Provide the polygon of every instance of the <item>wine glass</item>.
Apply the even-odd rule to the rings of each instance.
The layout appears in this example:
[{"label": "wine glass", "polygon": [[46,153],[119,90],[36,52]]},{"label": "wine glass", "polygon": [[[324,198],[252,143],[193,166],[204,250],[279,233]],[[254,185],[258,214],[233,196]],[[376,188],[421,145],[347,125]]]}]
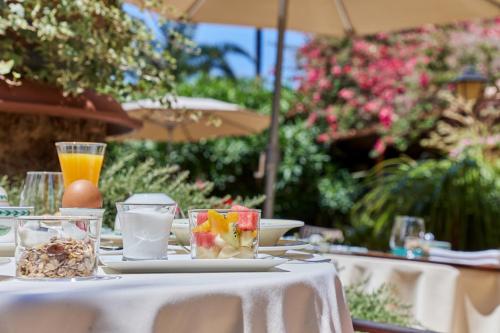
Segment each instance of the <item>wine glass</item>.
[{"label": "wine glass", "polygon": [[422,218],[409,216],[397,216],[392,229],[390,241],[390,247],[393,254],[410,258],[414,258],[421,255],[421,243],[425,233],[424,221]]},{"label": "wine glass", "polygon": [[27,172],[26,178],[20,197],[20,205],[34,207],[34,215],[51,215],[56,214],[61,206],[62,196],[64,190],[62,172],[33,171]]}]

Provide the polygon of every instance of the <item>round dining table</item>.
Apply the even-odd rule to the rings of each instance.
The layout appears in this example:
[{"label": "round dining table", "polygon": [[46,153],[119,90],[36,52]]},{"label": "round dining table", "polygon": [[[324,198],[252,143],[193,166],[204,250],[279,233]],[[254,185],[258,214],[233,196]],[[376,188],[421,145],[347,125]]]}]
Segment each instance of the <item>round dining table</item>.
[{"label": "round dining table", "polygon": [[104,332],[136,333],[145,332],[250,333],[265,332],[310,333],[353,332],[352,323],[340,280],[333,264],[326,262],[313,263],[304,261],[289,261],[266,272],[193,273],[147,274],[117,274],[99,267],[101,279],[81,281],[47,281],[21,280],[14,278],[15,270],[14,257],[7,264],[5,258],[0,258],[4,263],[0,263],[0,332],[6,333],[23,332],[53,333],[58,332]]}]

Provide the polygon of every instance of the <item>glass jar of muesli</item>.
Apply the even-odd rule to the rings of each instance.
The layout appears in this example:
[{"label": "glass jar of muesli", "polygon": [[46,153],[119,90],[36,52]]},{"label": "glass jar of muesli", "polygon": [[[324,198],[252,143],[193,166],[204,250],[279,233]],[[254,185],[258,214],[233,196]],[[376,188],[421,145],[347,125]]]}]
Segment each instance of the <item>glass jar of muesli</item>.
[{"label": "glass jar of muesli", "polygon": [[99,227],[98,218],[90,216],[27,216],[17,218],[16,239],[16,277],[30,279],[74,278],[95,276],[97,272],[97,248],[99,233]]}]

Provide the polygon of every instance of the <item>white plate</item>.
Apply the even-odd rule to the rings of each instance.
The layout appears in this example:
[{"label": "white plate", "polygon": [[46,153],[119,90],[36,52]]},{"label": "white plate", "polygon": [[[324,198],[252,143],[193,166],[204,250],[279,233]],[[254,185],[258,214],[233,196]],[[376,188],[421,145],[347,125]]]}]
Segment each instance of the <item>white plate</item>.
[{"label": "white plate", "polygon": [[100,257],[101,262],[106,266],[122,273],[183,273],[206,272],[251,272],[266,271],[274,267],[282,264],[288,261],[287,259],[278,258],[246,259],[193,259],[187,254],[178,254],[174,255],[170,255],[168,260],[123,261],[121,256],[104,256]]},{"label": "white plate", "polygon": [[288,250],[302,250],[306,249],[311,248],[310,244],[302,241],[286,240],[283,239],[279,241],[277,245],[273,246],[259,246],[258,251],[260,253],[265,253],[275,255],[281,255],[285,254]]},{"label": "white plate", "polygon": [[15,254],[15,243],[0,243],[0,257],[13,257]]}]

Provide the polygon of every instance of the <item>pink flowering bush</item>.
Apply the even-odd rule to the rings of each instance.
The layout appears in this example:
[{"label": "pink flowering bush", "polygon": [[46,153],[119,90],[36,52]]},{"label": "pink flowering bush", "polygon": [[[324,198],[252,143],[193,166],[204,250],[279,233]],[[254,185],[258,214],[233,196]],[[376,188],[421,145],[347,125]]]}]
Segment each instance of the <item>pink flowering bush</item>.
[{"label": "pink flowering bush", "polygon": [[332,142],[350,133],[366,130],[379,136],[373,147],[373,155],[381,155],[390,144],[403,151],[425,131],[432,127],[446,103],[438,97],[437,92],[442,89],[448,89],[449,84],[462,70],[465,64],[474,64],[493,81],[500,71],[499,43],[500,37],[500,19],[481,23],[465,23],[451,27],[437,28],[432,26],[405,32],[341,40],[322,37],[313,39],[300,50],[299,55],[303,71],[299,78],[299,90],[302,94],[302,101],[295,107],[295,112],[306,114],[308,126],[319,126],[321,131],[316,140],[321,143]]}]

